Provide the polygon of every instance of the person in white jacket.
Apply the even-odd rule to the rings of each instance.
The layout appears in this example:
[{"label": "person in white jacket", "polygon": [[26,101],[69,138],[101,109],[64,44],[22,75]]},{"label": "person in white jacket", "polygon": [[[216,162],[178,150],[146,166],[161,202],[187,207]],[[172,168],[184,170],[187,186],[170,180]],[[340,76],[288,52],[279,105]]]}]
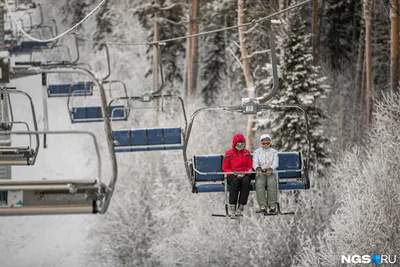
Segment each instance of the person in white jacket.
[{"label": "person in white jacket", "polygon": [[260,207],[260,212],[268,212],[273,213],[277,212],[276,208],[278,193],[278,176],[276,171],[279,166],[279,160],[277,151],[271,147],[271,138],[269,134],[264,134],[260,136],[261,148],[257,149],[253,154],[253,168],[256,172],[256,178],[255,182],[256,186],[256,196],[258,204]]}]

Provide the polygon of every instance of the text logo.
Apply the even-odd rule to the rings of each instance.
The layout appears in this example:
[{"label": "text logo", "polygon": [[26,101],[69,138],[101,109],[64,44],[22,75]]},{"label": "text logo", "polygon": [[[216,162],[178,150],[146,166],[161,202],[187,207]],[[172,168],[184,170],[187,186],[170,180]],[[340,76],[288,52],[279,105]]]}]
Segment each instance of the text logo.
[{"label": "text logo", "polygon": [[392,264],[396,263],[396,255],[384,255],[374,254],[372,255],[341,255],[341,263],[347,263],[362,264],[366,264],[370,263],[375,264],[388,263]]}]

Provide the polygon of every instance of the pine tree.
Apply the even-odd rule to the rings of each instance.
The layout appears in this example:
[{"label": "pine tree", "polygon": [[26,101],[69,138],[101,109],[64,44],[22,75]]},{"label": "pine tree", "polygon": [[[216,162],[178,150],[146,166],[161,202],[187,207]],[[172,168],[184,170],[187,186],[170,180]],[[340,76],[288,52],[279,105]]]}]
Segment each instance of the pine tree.
[{"label": "pine tree", "polygon": [[[323,83],[325,78],[320,75],[318,67],[313,66],[312,50],[310,46],[310,35],[306,31],[304,20],[300,15],[302,10],[298,9],[288,15],[287,20],[289,21],[284,25],[285,30],[278,43],[280,50],[280,88],[273,101],[274,104],[283,105],[298,104],[304,107],[307,113],[309,121],[309,128],[311,139],[311,148],[310,167],[314,170],[318,169],[319,175],[326,166],[330,164],[329,149],[327,146],[328,139],[324,134],[322,127],[324,119],[327,117],[324,111],[317,106],[317,101],[326,97],[329,87]],[[307,144],[306,125],[302,114],[294,109],[287,109],[283,112],[273,113],[272,119],[265,124],[259,123],[257,128],[264,129],[271,129],[271,133],[273,137],[274,147],[280,151],[300,151],[307,152],[308,145]]]},{"label": "pine tree", "polygon": [[350,62],[355,60],[357,49],[357,42],[360,31],[360,23],[362,15],[361,0],[327,0],[325,10],[324,22],[321,26],[323,31],[326,33],[324,38],[321,42],[325,44],[322,48],[326,58],[327,63],[335,69],[342,69]]},{"label": "pine tree", "polygon": [[[232,66],[228,66],[226,54],[230,41],[238,35],[232,31],[227,32],[220,32],[213,34],[206,35],[201,38],[202,48],[202,63],[200,72],[203,83],[201,93],[206,104],[211,105],[215,102],[216,96],[220,94],[220,90],[225,87],[225,78],[229,79],[227,70]],[[212,0],[205,4],[201,12],[203,16],[202,24],[204,25],[203,31],[213,30],[222,26],[230,26],[234,24],[236,20],[236,1],[233,0],[221,1]],[[228,88],[229,91],[232,88]]]},{"label": "pine tree", "polygon": [[[153,41],[154,31],[154,23],[156,19],[161,24],[161,40],[186,35],[186,24],[184,0],[161,0],[158,2],[141,1],[138,8],[135,12],[135,15],[138,15],[140,23],[148,32],[148,40],[149,42]],[[165,80],[171,88],[174,88],[174,84],[177,82],[183,82],[183,71],[180,65],[180,60],[185,56],[185,40],[181,39],[173,42],[168,42],[161,47],[162,54],[161,59],[165,76]],[[149,63],[153,61],[152,57],[151,48],[149,47],[147,51]],[[151,75],[153,71],[150,67],[145,76]]]}]

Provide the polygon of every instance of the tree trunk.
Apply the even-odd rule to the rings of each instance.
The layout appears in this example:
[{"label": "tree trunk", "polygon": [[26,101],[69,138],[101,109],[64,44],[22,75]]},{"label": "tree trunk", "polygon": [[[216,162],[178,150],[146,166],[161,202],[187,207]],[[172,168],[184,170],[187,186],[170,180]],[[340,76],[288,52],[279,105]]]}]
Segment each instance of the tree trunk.
[{"label": "tree trunk", "polygon": [[285,0],[279,0],[279,10],[283,10],[286,6],[285,4]]},{"label": "tree trunk", "polygon": [[398,15],[399,9],[399,1],[397,0],[391,0],[390,3],[390,9],[391,31],[391,90],[395,92],[399,91],[398,90],[398,80],[399,56],[398,52],[399,46],[399,13]]},{"label": "tree trunk", "polygon": [[315,66],[318,65],[319,57],[319,38],[318,19],[318,0],[313,0],[313,11],[312,18],[313,16],[312,23],[312,34],[313,38],[312,39],[313,59],[313,63]]},{"label": "tree trunk", "polygon": [[[159,81],[159,60],[161,60],[158,56],[158,50],[156,46],[154,46],[153,49],[153,88],[154,92],[158,88],[159,84],[158,79]],[[161,36],[161,28],[160,24],[156,21],[154,23],[154,41],[159,41]]]},{"label": "tree trunk", "polygon": [[[239,37],[241,52],[243,67],[243,71],[246,83],[249,98],[255,98],[255,93],[254,82],[251,74],[250,65],[250,60],[248,57],[248,53],[246,43],[245,30],[242,26],[238,29],[239,33]],[[255,125],[255,116],[251,114],[248,118],[247,131],[247,138],[246,136],[247,143],[247,147],[250,151],[254,151],[254,136],[255,134],[253,129]],[[244,24],[245,22],[244,18],[245,0],[238,0],[238,24]]]},{"label": "tree trunk", "polygon": [[[190,83],[191,95],[196,96],[197,79],[198,69],[198,47],[199,37],[192,37],[191,46],[191,67],[190,72],[191,70]],[[198,20],[199,10],[199,0],[192,0],[192,8],[191,6],[192,12],[192,19],[191,17],[192,25],[192,34],[198,34],[199,32],[199,24]]]},{"label": "tree trunk", "polygon": [[[191,84],[191,68],[192,70],[191,63],[192,63],[191,48],[192,38],[187,38],[186,41],[186,57],[185,61],[186,67],[185,65],[186,77],[186,82],[185,80],[186,88],[186,94],[189,99],[192,95]],[[192,33],[192,16],[191,1],[189,1],[189,24],[187,30],[187,35],[191,35]]]},{"label": "tree trunk", "polygon": [[365,49],[364,44],[364,28],[361,24],[358,46],[358,52],[356,69],[355,78],[354,84],[355,84],[353,95],[352,119],[351,125],[353,125],[352,129],[351,138],[354,142],[358,139],[359,129],[358,125],[362,122],[359,117],[361,104],[363,100],[362,94],[364,86],[363,79],[364,75],[365,57],[364,53]]},{"label": "tree trunk", "polygon": [[372,117],[371,119],[373,104],[373,97],[372,74],[372,49],[371,44],[372,22],[371,23],[372,4],[373,0],[364,0],[364,9],[365,31],[365,47],[366,69],[366,94],[367,98],[366,105],[366,120],[367,124],[371,123]]},{"label": "tree trunk", "polygon": [[[228,31],[224,31],[224,39],[225,51],[224,56],[225,54],[226,70],[226,78],[227,88],[229,92],[233,89],[231,77],[232,79],[231,68],[231,63],[228,50],[229,46]],[[224,27],[226,27],[228,26],[227,19],[227,15],[225,15],[224,18]]]},{"label": "tree trunk", "polygon": [[[157,90],[159,86],[159,74],[160,76],[159,69],[159,61],[161,60],[159,57],[158,49],[160,49],[159,47],[155,46],[153,46],[153,91]],[[160,17],[159,11],[155,11],[154,28],[154,41],[159,41],[161,37],[161,27],[160,23],[156,20]],[[159,107],[159,100],[153,102],[153,105],[157,107],[158,105]],[[158,125],[158,117],[160,116],[156,116],[156,122]],[[157,112],[158,112],[162,111],[158,108],[157,109],[156,108]],[[161,4],[160,2],[157,3]]]}]

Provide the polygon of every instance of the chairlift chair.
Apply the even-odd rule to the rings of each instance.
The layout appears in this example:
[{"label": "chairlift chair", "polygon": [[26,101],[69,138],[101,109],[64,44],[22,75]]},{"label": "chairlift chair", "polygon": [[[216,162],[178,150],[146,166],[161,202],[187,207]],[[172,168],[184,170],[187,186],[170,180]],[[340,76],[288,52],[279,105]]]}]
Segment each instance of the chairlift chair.
[{"label": "chairlift chair", "polygon": [[[185,122],[185,127],[155,128],[114,130],[113,135],[115,148],[115,152],[136,152],[145,151],[168,150],[182,150],[185,142],[185,129],[187,125],[187,119],[184,102],[180,96],[168,94],[168,95],[161,94],[165,84],[162,65],[161,62],[161,52],[158,46],[156,46],[159,60],[159,69],[161,80],[160,86],[153,92],[145,92],[140,96],[122,97],[113,99],[109,104],[110,108],[114,101],[122,100],[133,101],[138,101],[144,103],[149,103],[155,100],[161,99],[162,102],[161,107],[162,111],[164,107],[164,100],[178,99],[179,100]],[[129,107],[129,111],[136,109],[142,109],[144,108]]]},{"label": "chairlift chair", "polygon": [[15,134],[19,135],[58,134],[72,135],[70,134],[88,135],[92,137],[95,145],[97,160],[97,175],[91,179],[71,179],[71,177],[60,180],[52,180],[48,179],[36,180],[0,180],[0,216],[35,215],[64,214],[91,214],[100,213],[107,194],[107,186],[101,180],[101,159],[96,138],[92,133],[81,131],[41,131],[32,131],[14,131],[6,133],[1,132],[0,135],[4,135]]},{"label": "chairlift chair", "polygon": [[[42,135],[51,134],[60,135],[83,134],[91,136],[95,146],[95,150],[97,158],[97,175],[91,179],[72,179],[69,177],[63,180],[45,180],[28,181],[0,180],[0,216],[32,215],[49,214],[103,214],[107,212],[114,191],[118,176],[118,167],[114,150],[110,121],[108,117],[104,116],[105,135],[109,156],[105,162],[101,156],[98,144],[95,134],[85,131],[36,131],[23,131],[0,132],[0,135],[9,135],[13,134],[22,135]],[[16,75],[20,77],[46,73],[77,73],[89,75],[98,87],[101,93],[101,104],[103,109],[107,111],[107,103],[105,97],[104,88],[102,84],[91,71],[77,66],[62,67],[50,66],[44,68],[32,67],[17,68],[14,70]],[[108,184],[102,183],[102,178],[101,167],[104,162],[110,163],[111,175]]]},{"label": "chairlift chair", "polygon": [[[74,106],[74,98],[80,94],[85,93],[79,90],[77,90],[68,95],[67,106],[70,117],[72,123],[82,123],[99,122],[103,121],[103,108],[100,106]],[[126,105],[107,106],[107,116],[113,121],[126,121],[129,113],[125,111],[128,109],[128,104]],[[102,80],[103,82],[109,77],[111,73],[110,60],[108,46],[104,44],[100,45],[100,49],[105,48],[106,52],[107,59],[108,73]],[[123,87],[123,93],[124,97],[128,97],[126,87]]]},{"label": "chairlift chair", "polygon": [[[32,142],[31,135],[29,135],[29,145],[22,147],[13,147],[8,144],[1,144],[0,149],[0,165],[34,165],[39,151],[40,142],[39,137],[36,133],[35,143],[36,143],[35,147],[32,146]],[[33,105],[32,98],[26,92],[12,88],[4,88],[0,90],[0,95],[21,94],[25,96],[29,99],[33,121],[34,131],[38,130],[35,110]],[[18,121],[14,121],[13,116],[11,121],[1,121],[1,125],[10,125],[10,130],[14,124],[23,124],[30,132],[29,126],[26,122]]]},{"label": "chairlift chair", "polygon": [[[190,138],[191,131],[194,120],[197,115],[205,111],[224,111],[241,113],[245,115],[250,114],[255,114],[269,110],[276,110],[297,109],[303,113],[305,121],[308,143],[308,149],[304,157],[302,151],[290,152],[278,152],[279,162],[279,167],[276,172],[278,173],[278,190],[305,190],[310,188],[310,183],[308,171],[309,162],[311,151],[311,143],[308,125],[308,119],[307,114],[303,108],[297,105],[284,106],[259,104],[254,100],[246,100],[242,105],[237,106],[210,108],[203,108],[194,112],[189,122],[186,133],[186,142],[184,148],[184,158],[187,175],[192,189],[192,193],[200,193],[225,192],[226,196],[225,204],[226,208],[226,215],[216,215],[217,216],[229,217],[228,210],[227,194],[228,190],[227,177],[228,174],[237,174],[232,172],[223,172],[222,167],[223,155],[194,155],[190,160],[187,152],[187,148]],[[252,181],[252,190],[255,190],[255,185]],[[280,212],[280,208],[278,208],[279,214],[285,214]],[[254,174],[256,172],[249,172]]]},{"label": "chairlift chair", "polygon": [[[113,130],[113,135],[115,148],[115,152],[137,152],[144,151],[167,150],[182,150],[185,140],[185,135],[184,130],[187,124],[187,118],[183,99],[181,97],[174,95],[154,95],[150,93],[146,93],[139,97],[119,98],[114,99],[110,102],[110,106],[114,100],[135,100],[141,102],[150,102],[157,99],[178,99],[181,105],[183,115],[185,123],[185,127],[154,128],[136,129]],[[130,112],[134,109],[144,109],[142,108],[138,108],[130,107]]]},{"label": "chairlift chair", "polygon": [[[258,115],[260,112],[293,109],[302,112],[304,117],[308,142],[308,148],[305,155],[301,152],[279,152],[279,167],[277,171],[278,175],[278,190],[304,190],[310,188],[310,184],[308,172],[309,161],[311,152],[311,141],[308,126],[308,119],[307,114],[301,106],[297,105],[290,105],[282,106],[266,104],[276,93],[278,89],[278,83],[277,66],[275,46],[275,37],[271,27],[271,21],[266,21],[266,27],[270,37],[271,62],[273,74],[273,87],[270,93],[263,97],[243,99],[241,105],[235,106],[226,106],[210,108],[202,108],[195,111],[191,117],[186,132],[186,140],[184,148],[184,156],[186,171],[193,193],[225,192],[225,206],[226,214],[222,215],[214,215],[216,216],[229,217],[227,197],[228,193],[227,174],[237,174],[233,173],[222,172],[222,165],[223,155],[194,155],[190,160],[187,150],[194,121],[197,115],[206,111],[217,111],[236,112],[245,115]],[[278,202],[278,213],[281,214],[280,208]],[[253,182],[253,190],[256,188]],[[276,24],[279,21],[272,21]]]}]

